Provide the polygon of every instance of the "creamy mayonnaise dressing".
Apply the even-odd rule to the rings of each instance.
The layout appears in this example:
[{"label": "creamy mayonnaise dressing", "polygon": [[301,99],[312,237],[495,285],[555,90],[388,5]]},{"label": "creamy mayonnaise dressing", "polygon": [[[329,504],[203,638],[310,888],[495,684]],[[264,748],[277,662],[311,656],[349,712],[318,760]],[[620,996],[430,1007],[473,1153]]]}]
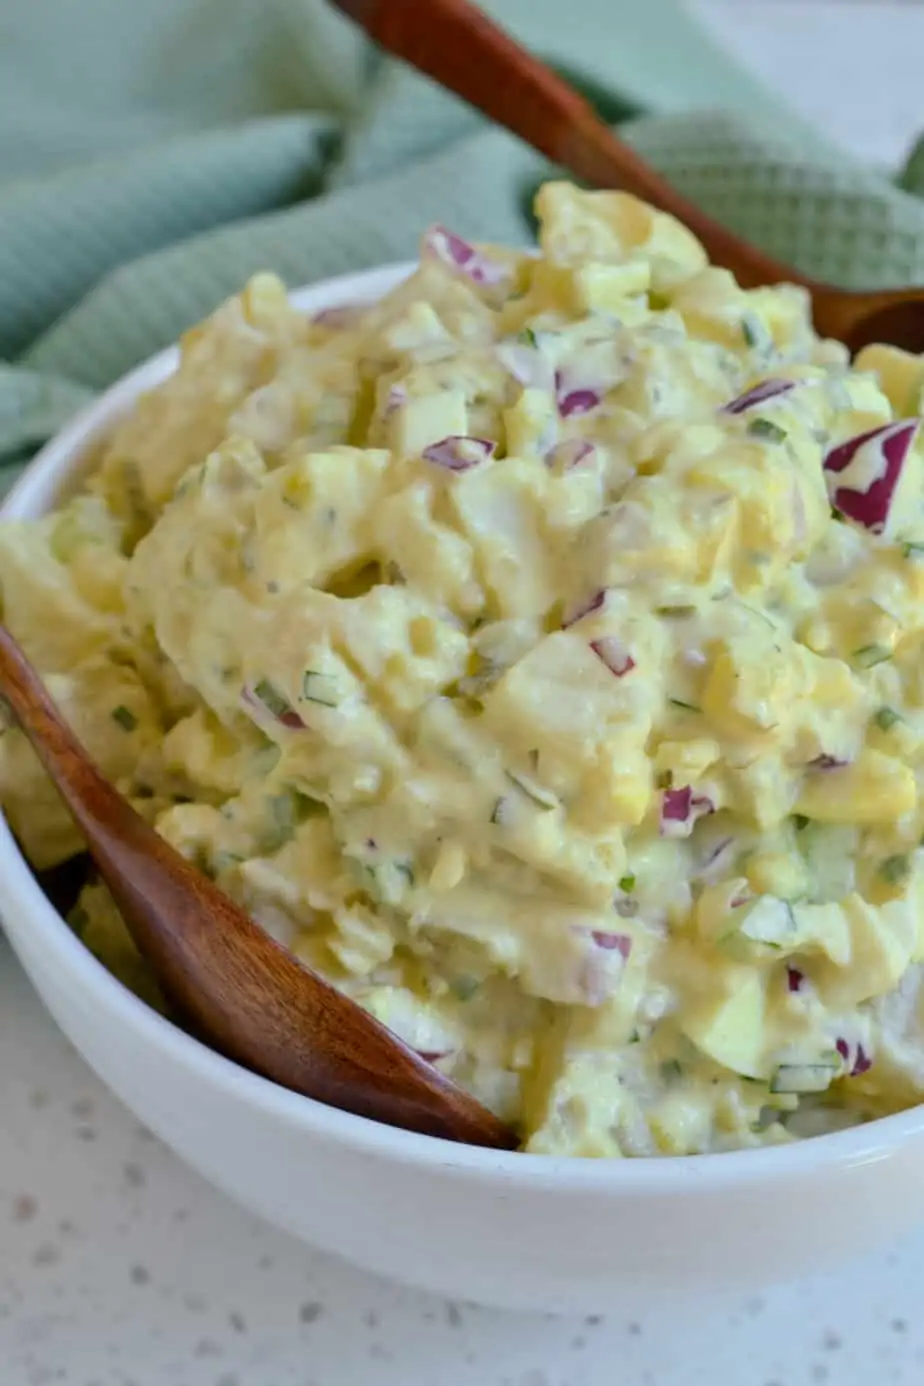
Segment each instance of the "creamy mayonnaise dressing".
[{"label": "creamy mayonnaise dressing", "polygon": [[[419,271],[378,305],[303,319],[276,278],[263,274],[183,340],[181,368],[114,429],[87,490],[46,519],[0,526],[0,568],[5,618],[100,765],[159,831],[290,947],[520,1129],[529,1150],[606,1156],[701,1152],[784,1141],[919,1101],[924,1090],[922,775],[924,771],[924,455],[920,430],[924,361],[886,347],[867,348],[850,367],[844,348],[814,337],[803,292],[790,286],[743,292],[678,223],[629,197],[550,183],[539,193],[540,256],[468,245],[439,227],[424,237]],[[80,848],[72,826],[19,732],[0,739],[0,794],[35,866],[55,864]],[[138,988],[145,975],[104,888],[88,884],[73,922],[96,953]]]}]

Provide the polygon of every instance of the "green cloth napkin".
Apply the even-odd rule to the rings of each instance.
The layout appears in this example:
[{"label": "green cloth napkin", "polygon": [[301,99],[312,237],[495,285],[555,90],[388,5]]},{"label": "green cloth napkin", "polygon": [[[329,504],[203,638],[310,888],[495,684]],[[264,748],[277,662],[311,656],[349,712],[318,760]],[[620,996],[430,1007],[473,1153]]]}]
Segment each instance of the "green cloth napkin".
[{"label": "green cloth napkin", "polygon": [[[0,490],[26,458],[81,403],[211,309],[256,269],[274,267],[293,285],[414,254],[419,230],[436,219],[471,237],[521,242],[529,235],[529,197],[549,167],[525,147],[402,65],[384,58],[322,0],[4,0],[0,20]],[[674,0],[490,0],[485,7],[522,40],[576,82],[640,152],[717,218],[807,271],[854,286],[924,281],[924,148],[919,147],[898,179],[851,162],[804,128],[718,49]]]}]

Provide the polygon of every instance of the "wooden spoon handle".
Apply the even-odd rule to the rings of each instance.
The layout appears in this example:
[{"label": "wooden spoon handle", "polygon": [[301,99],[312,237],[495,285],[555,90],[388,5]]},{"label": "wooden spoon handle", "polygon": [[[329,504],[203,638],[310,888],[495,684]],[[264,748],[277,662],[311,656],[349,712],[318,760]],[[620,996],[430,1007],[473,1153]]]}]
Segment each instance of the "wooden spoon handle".
[{"label": "wooden spoon handle", "polygon": [[796,273],[719,225],[675,190],[661,176],[615,136],[577,92],[509,36],[469,0],[331,0],[387,50],[448,89],[592,187],[625,189],[678,218],[698,236],[713,262],[731,269],[745,287],[787,280],[806,283]]}]

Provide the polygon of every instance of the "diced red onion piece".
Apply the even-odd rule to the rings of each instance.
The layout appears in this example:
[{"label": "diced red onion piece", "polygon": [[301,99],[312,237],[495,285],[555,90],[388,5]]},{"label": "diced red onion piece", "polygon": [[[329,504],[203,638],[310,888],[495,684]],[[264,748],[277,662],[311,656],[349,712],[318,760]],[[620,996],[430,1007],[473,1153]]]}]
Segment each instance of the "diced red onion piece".
[{"label": "diced red onion piece", "polygon": [[279,722],[287,728],[295,730],[305,728],[305,724],[297,712],[293,709],[289,709],[278,717]]},{"label": "diced red onion piece", "polygon": [[662,796],[660,823],[660,832],[663,837],[685,837],[691,834],[697,820],[715,811],[715,805],[708,796],[694,794],[691,785],[678,788],[664,790]]},{"label": "diced red onion piece", "polygon": [[796,381],[779,378],[769,378],[755,385],[725,405],[720,412],[733,415],[740,415],[752,408],[791,391],[796,385]]},{"label": "diced red onion piece", "polygon": [[827,754],[821,754],[808,763],[808,768],[826,771],[845,767],[850,763],[848,760],[840,758]]},{"label": "diced red onion piece", "polygon": [[555,386],[558,410],[562,418],[574,417],[588,413],[600,404],[602,397],[601,391],[589,385],[568,382],[562,371],[556,371],[555,376]]},{"label": "diced red onion piece", "polygon": [[851,1072],[851,1076],[859,1076],[871,1069],[872,1065],[872,1057],[866,1054],[862,1044],[857,1043],[857,1052]]},{"label": "diced red onion piece", "polygon": [[[832,505],[842,514],[874,533],[881,532],[887,521],[894,496],[907,458],[920,426],[920,419],[911,419],[887,424],[865,432],[837,445],[827,453],[823,465],[828,477],[828,490]],[[851,465],[867,462],[873,479],[864,487],[839,486],[832,478],[846,471]]]},{"label": "diced red onion piece", "polygon": [[580,966],[577,979],[578,994],[582,1003],[594,1007],[601,1005],[613,994],[620,980],[632,946],[631,936],[607,931],[592,930],[587,936],[589,946]]},{"label": "diced red onion piece", "polygon": [[664,791],[662,798],[662,808],[661,813],[662,821],[685,821],[690,816],[692,805],[693,792],[691,786],[685,786],[679,789],[669,789]]},{"label": "diced red onion piece", "polygon": [[621,640],[614,636],[605,636],[590,642],[590,647],[610,672],[617,677],[621,678],[637,666],[635,661]]},{"label": "diced red onion piece", "polygon": [[497,445],[492,440],[462,435],[451,435],[430,445],[423,450],[423,458],[449,471],[462,472],[477,466],[492,457]]},{"label": "diced red onion piece", "polygon": [[439,224],[426,231],[423,240],[424,253],[459,271],[476,285],[491,286],[501,283],[510,276],[504,264],[492,260],[467,241]]},{"label": "diced red onion piece", "polygon": [[435,1063],[448,1057],[454,1052],[452,1050],[438,1051],[433,1051],[415,1050],[418,1056],[427,1062],[431,1063]]},{"label": "diced red onion piece", "polygon": [[606,950],[616,950],[622,955],[623,959],[628,959],[632,946],[632,940],[631,936],[624,934],[598,930],[593,930],[591,936],[594,942],[599,948]]},{"label": "diced red onion piece", "polygon": [[576,438],[559,442],[547,452],[544,459],[547,466],[556,471],[563,473],[568,473],[576,467],[594,457],[596,452],[594,444],[587,440]]},{"label": "diced red onion piece", "polygon": [[697,873],[698,880],[711,884],[721,880],[734,859],[736,841],[734,837],[727,837],[716,844],[705,858]]},{"label": "diced red onion piece", "polygon": [[729,848],[733,846],[735,839],[732,837],[728,837],[715,845],[704,863],[704,867],[714,864],[717,860],[726,855]]},{"label": "diced red onion piece", "polygon": [[369,305],[365,303],[355,303],[331,306],[313,314],[311,320],[314,324],[336,329],[348,328],[358,322]]},{"label": "diced red onion piece", "polygon": [[787,974],[787,988],[789,993],[793,994],[800,993],[803,989],[806,980],[804,974],[797,968],[787,964],[786,972]]},{"label": "diced red onion piece", "polygon": [[859,1076],[869,1071],[872,1066],[872,1059],[864,1049],[862,1043],[857,1042],[855,1048],[846,1038],[840,1037],[836,1039],[835,1048],[843,1060],[850,1077]]},{"label": "diced red onion piece", "polygon": [[408,401],[408,392],[405,386],[398,384],[394,384],[389,389],[385,400],[384,407],[383,416],[387,418],[400,407]]},{"label": "diced red onion piece", "polygon": [[562,622],[562,629],[567,629],[585,617],[603,608],[606,600],[607,593],[606,589],[600,589],[589,599],[565,618]]}]

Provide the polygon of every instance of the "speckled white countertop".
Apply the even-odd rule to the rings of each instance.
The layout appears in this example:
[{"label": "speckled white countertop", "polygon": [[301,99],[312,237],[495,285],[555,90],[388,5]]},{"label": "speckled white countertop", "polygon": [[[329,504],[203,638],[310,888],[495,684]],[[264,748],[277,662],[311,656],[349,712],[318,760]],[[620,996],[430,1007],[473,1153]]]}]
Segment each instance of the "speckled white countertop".
[{"label": "speckled white countertop", "polygon": [[[442,1386],[890,1386],[919,1386],[924,1379],[924,1320],[917,1315],[924,1265],[924,1231],[840,1273],[748,1298],[726,1296],[645,1305],[619,1301],[606,1318],[566,1321],[493,1313],[395,1289],[301,1246],[242,1212],[181,1165],[103,1089],[48,1020],[5,945],[0,941],[0,1386]],[[870,159],[896,159],[920,120],[919,56],[924,50],[924,4],[919,0],[694,0],[733,48],[843,143]],[[855,102],[860,66],[874,57],[889,69],[889,84]],[[828,51],[824,72],[816,60],[820,44]],[[791,45],[793,22],[798,24],[800,45]]]},{"label": "speckled white countertop", "polygon": [[654,1306],[620,1302],[605,1319],[554,1320],[491,1312],[396,1289],[303,1247],[239,1210],[184,1167],[112,1099],[49,1022],[6,948],[0,943],[0,1381],[3,1386],[422,1386],[888,1386],[917,1386],[924,1378],[924,1328],[917,1316],[924,1252],[924,1234],[835,1275],[750,1297],[721,1296]]}]

